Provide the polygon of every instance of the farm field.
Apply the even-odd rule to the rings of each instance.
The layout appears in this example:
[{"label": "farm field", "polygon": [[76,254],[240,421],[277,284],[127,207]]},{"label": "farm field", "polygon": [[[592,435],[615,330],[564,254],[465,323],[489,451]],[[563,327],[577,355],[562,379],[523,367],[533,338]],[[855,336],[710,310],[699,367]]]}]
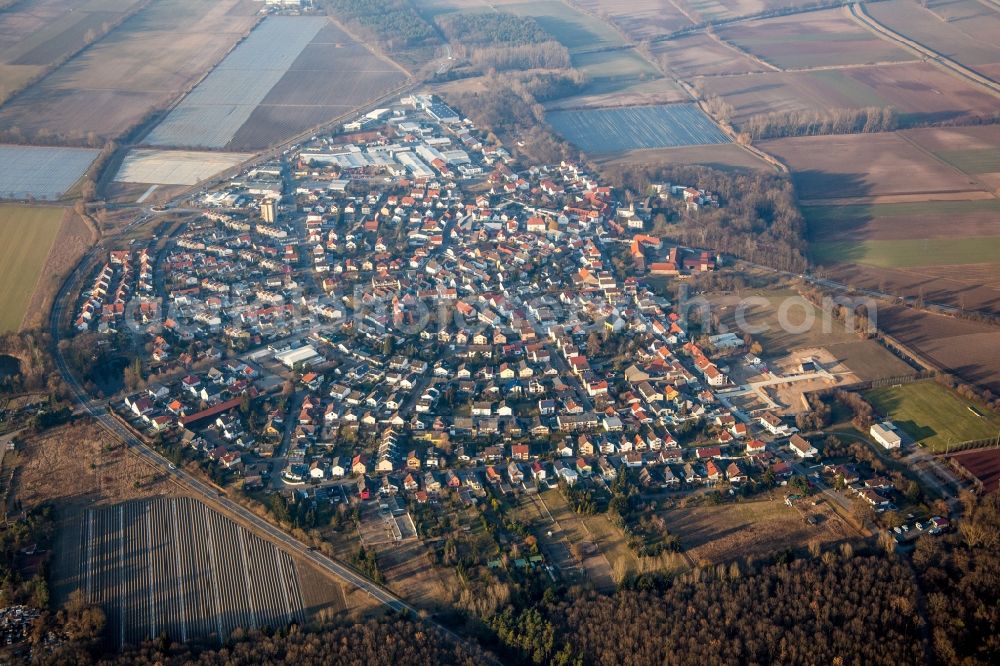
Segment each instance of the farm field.
[{"label": "farm field", "polygon": [[577,111],[555,111],[547,114],[547,120],[555,131],[587,153],[610,153],[633,149],[728,143],[729,139],[718,127],[693,104],[667,105],[609,109],[596,109]]},{"label": "farm field", "polygon": [[968,67],[990,76],[989,71],[994,70],[992,76],[996,77],[996,68],[1000,68],[1000,42],[996,39],[1000,31],[1000,13],[986,4],[971,0],[950,1],[946,0],[935,0],[928,2],[925,9],[920,3],[903,0],[889,0],[866,5],[868,13],[879,22],[897,32]]},{"label": "farm field", "polygon": [[624,166],[642,164],[654,166],[667,164],[700,165],[726,171],[751,169],[773,171],[773,167],[735,143],[672,148],[640,149],[598,157],[595,161],[605,167],[620,165]]},{"label": "farm field", "polygon": [[277,626],[306,620],[295,564],[289,555],[197,501],[189,498],[156,498],[87,510],[81,528],[81,585],[89,602],[102,605],[108,618],[108,632],[118,646],[135,645],[164,633],[178,641],[225,637],[237,627]]},{"label": "farm field", "polygon": [[521,0],[494,0],[491,4],[499,10],[534,18],[541,27],[569,50],[571,54],[610,47],[624,46],[624,42],[614,29],[601,20],[572,7],[568,4],[559,0],[539,0],[535,2],[525,2]]},{"label": "farm field", "polygon": [[916,59],[912,54],[877,36],[851,19],[841,8],[763,19],[720,28],[718,33],[721,38],[731,42],[781,69],[804,69],[813,67],[894,62]]},{"label": "farm field", "polygon": [[948,445],[965,441],[996,437],[1000,429],[1000,417],[964,399],[945,387],[931,380],[871,390],[863,394],[878,412],[891,420],[917,443],[935,452],[944,452]]},{"label": "farm field", "polygon": [[734,107],[733,120],[737,123],[753,115],[777,112],[892,107],[899,113],[901,125],[938,121],[963,121],[992,116],[996,110],[996,98],[929,64],[905,63],[841,69],[795,72],[768,72],[729,77],[703,77],[695,80],[706,95],[717,95]]},{"label": "farm field", "polygon": [[958,237],[932,239],[881,240],[824,242],[812,244],[810,249],[814,260],[822,264],[835,263],[854,263],[886,268],[903,268],[933,266],[961,266],[965,264],[985,264],[994,262],[1000,254],[1000,236],[986,236],[982,237],[962,236]]},{"label": "farm field", "polygon": [[690,102],[692,98],[673,80],[665,77],[657,76],[656,78],[624,80],[611,77],[594,81],[580,94],[553,100],[544,104],[547,111],[562,109],[575,110],[590,108],[610,108],[636,106],[648,106],[686,102]]},{"label": "farm field", "polygon": [[406,77],[397,67],[373,54],[323,17],[270,17],[220,63],[144,140],[148,145],[213,148],[231,147],[241,149],[266,147],[296,133],[345,113],[401,84]]},{"label": "farm field", "polygon": [[208,3],[197,0],[159,0],[135,13],[101,40],[57,68],[42,80],[10,99],[0,110],[0,127],[15,128],[29,141],[54,138],[73,143],[95,143],[118,135],[141,121],[155,108],[165,106],[219,60],[254,25],[256,8],[239,0],[224,0]]},{"label": "farm field", "polygon": [[929,238],[938,239],[959,236],[988,236],[996,233],[996,219],[1000,212],[1000,201],[993,199],[960,201],[927,201],[888,203],[812,206],[803,206],[803,214],[807,222],[809,239],[814,242],[831,242],[849,240],[905,240]]},{"label": "farm field", "polygon": [[988,189],[1000,193],[1000,126],[994,125],[946,128],[925,128],[902,131],[901,135],[941,160],[968,174],[972,175]]},{"label": "farm field", "polygon": [[187,151],[173,151],[149,149],[133,149],[128,153],[115,179],[119,182],[170,185],[193,185],[220,172],[233,167],[251,158],[251,153],[230,153]]},{"label": "farm field", "polygon": [[15,331],[19,329],[40,277],[43,266],[63,223],[64,209],[56,207],[33,207],[10,205],[0,205],[0,231],[3,241],[0,251],[0,332]]},{"label": "farm field", "polygon": [[675,4],[658,0],[632,0],[628,3],[623,3],[617,0],[572,0],[573,4],[595,15],[606,17],[632,40],[640,41],[668,34],[693,24]]},{"label": "farm field", "polygon": [[651,45],[651,52],[667,68],[683,79],[688,80],[700,76],[726,75],[771,71],[772,69],[755,61],[731,46],[723,43],[702,32],[664,41],[656,42]]},{"label": "farm field", "polygon": [[[996,393],[1000,393],[1000,338],[995,327],[988,324],[922,312],[899,306],[892,306],[879,309],[879,327],[904,344],[915,349],[938,365],[967,382],[982,385]],[[1000,309],[1000,297],[993,301],[993,307]]]},{"label": "farm field", "polygon": [[871,339],[866,339],[828,345],[824,348],[840,363],[848,367],[857,378],[862,381],[873,380],[888,377],[896,377],[912,373],[914,369],[907,363],[896,356],[876,341]]},{"label": "farm field", "polygon": [[96,149],[21,146],[17,145],[0,145],[0,198],[54,200],[59,198],[81,178],[99,153]]},{"label": "farm field", "polygon": [[[670,533],[677,536],[685,551],[695,563],[716,563],[765,555],[786,548],[803,548],[813,539],[826,543],[837,542],[848,537],[847,527],[833,512],[824,506],[799,509],[787,506],[782,499],[716,505],[705,505],[668,510],[661,513]],[[817,525],[808,525],[804,514],[806,511],[823,515],[824,519]]]},{"label": "farm field", "polygon": [[783,161],[791,169],[798,197],[803,204],[813,204],[825,199],[880,197],[890,195],[922,195],[927,200],[941,194],[966,192],[985,197],[986,186],[961,171],[956,164],[950,163],[920,147],[906,135],[895,133],[867,134],[794,137],[761,142],[758,147]]}]

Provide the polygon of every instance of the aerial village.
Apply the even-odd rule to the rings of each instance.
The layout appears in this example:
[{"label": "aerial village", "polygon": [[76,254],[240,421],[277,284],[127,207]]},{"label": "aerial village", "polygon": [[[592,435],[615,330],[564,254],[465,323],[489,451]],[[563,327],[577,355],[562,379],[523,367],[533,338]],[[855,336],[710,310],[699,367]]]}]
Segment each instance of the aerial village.
[{"label": "aerial village", "polygon": [[[720,268],[726,260],[709,249],[672,246],[649,234],[653,214],[686,215],[727,204],[694,183],[656,183],[646,197],[623,206],[610,188],[573,164],[519,166],[505,148],[432,95],[413,95],[348,123],[336,134],[319,136],[192,199],[204,212],[157,248],[139,245],[113,251],[79,298],[74,323],[79,332],[132,336],[142,351],[140,381],[110,399],[116,416],[181,464],[198,464],[220,488],[264,498],[278,493],[290,504],[374,506],[385,516],[432,510],[443,503],[469,508],[498,497],[554,492],[567,494],[572,505],[608,500],[627,479],[639,492],[672,496],[711,492],[720,497],[776,489],[793,501],[820,488],[833,488],[846,508],[860,498],[876,511],[894,508],[900,494],[888,477],[862,464],[822,465],[814,439],[799,435],[794,418],[772,409],[742,409],[732,397],[750,390],[731,374],[735,367],[763,363],[735,333],[705,336],[648,280],[678,280]],[[874,425],[872,436],[888,450],[904,444],[892,423]],[[795,373],[824,374],[824,369],[807,360]],[[631,258],[624,273],[611,260],[624,254]],[[406,538],[393,519],[389,538]]]}]

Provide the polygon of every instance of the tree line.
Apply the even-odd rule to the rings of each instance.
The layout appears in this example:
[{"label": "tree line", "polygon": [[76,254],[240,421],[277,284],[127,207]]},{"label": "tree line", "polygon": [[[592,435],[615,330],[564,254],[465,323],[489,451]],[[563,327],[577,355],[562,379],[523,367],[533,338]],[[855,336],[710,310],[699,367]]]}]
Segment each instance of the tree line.
[{"label": "tree line", "polygon": [[738,123],[739,130],[753,141],[786,137],[840,134],[872,133],[894,131],[899,125],[899,116],[895,109],[888,107],[867,107],[859,109],[830,109],[775,112],[753,115]]}]

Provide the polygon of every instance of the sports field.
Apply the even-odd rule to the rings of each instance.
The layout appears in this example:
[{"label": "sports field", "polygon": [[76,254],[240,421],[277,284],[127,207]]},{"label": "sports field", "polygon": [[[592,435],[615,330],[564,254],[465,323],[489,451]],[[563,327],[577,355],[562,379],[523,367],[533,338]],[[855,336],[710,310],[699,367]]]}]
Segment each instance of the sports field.
[{"label": "sports field", "polygon": [[996,437],[1000,429],[1000,417],[964,399],[945,387],[933,381],[924,381],[905,385],[875,389],[866,393],[865,398],[870,401],[878,412],[885,415],[919,444],[927,447],[936,452],[945,451],[949,445],[965,441]]},{"label": "sports field", "polygon": [[0,332],[17,330],[20,326],[44,264],[61,226],[64,210],[57,207],[33,207],[13,205],[0,205],[0,306]]},{"label": "sports field", "polygon": [[697,145],[723,144],[729,141],[725,134],[693,104],[673,104],[625,108],[554,111],[547,116],[548,121],[555,131],[587,153],[599,154],[646,148],[658,148]]}]

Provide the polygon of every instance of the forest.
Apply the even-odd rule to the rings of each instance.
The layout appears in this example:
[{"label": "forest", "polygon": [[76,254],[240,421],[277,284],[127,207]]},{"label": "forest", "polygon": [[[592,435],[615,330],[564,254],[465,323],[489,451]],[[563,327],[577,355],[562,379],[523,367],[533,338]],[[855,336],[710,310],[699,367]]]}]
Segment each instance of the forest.
[{"label": "forest", "polygon": [[804,221],[795,202],[792,184],[787,178],[758,172],[727,173],[705,167],[693,166],[666,166],[652,167],[634,164],[619,164],[604,168],[604,174],[612,185],[636,193],[647,193],[651,183],[663,182],[688,184],[718,194],[723,203],[718,209],[704,209],[691,216],[685,215],[661,230],[664,236],[679,243],[700,248],[711,248],[749,261],[781,270],[799,272],[808,265],[804,254]]},{"label": "forest", "polygon": [[441,15],[434,20],[449,40],[468,45],[480,46],[505,45],[513,46],[537,44],[552,40],[551,36],[532,18],[519,16],[505,12],[485,12],[483,13],[457,13]]}]

